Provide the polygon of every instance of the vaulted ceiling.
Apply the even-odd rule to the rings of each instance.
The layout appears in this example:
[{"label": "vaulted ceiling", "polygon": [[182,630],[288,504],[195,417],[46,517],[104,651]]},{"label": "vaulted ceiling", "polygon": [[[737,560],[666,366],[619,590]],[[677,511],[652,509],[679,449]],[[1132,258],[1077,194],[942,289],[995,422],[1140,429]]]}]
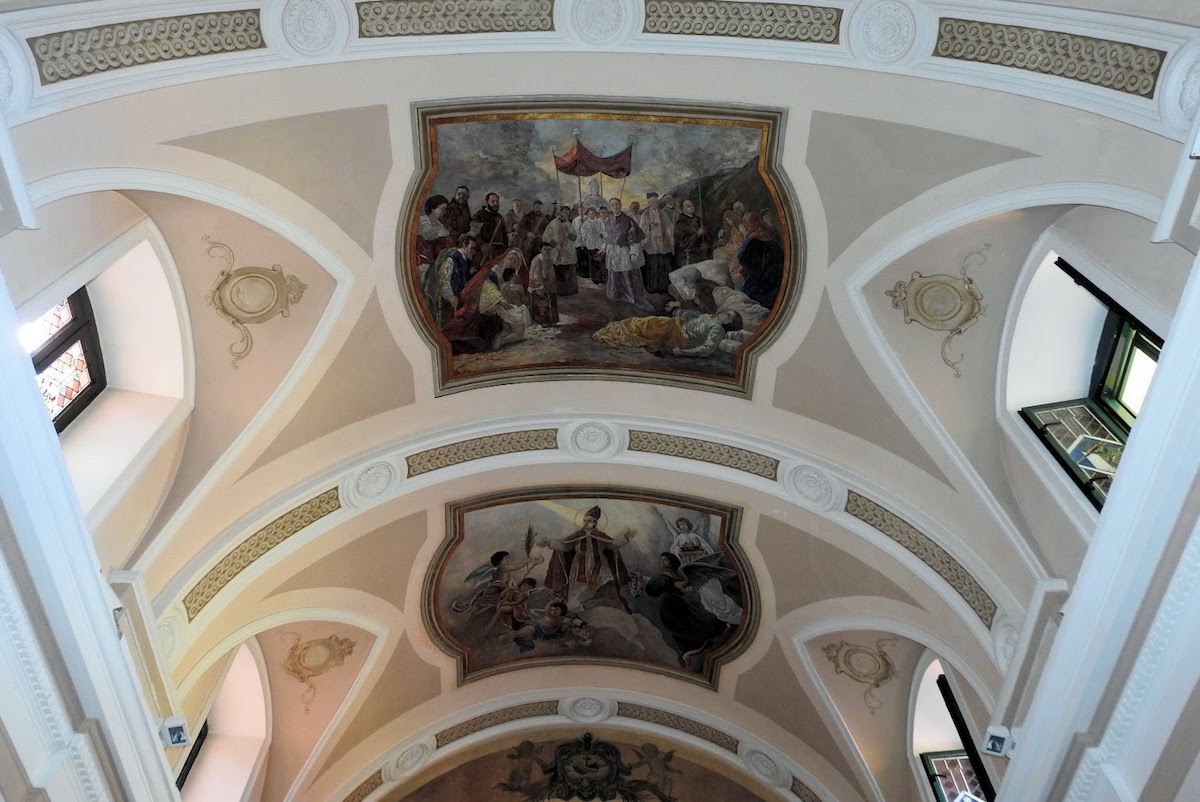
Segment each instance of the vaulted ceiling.
[{"label": "vaulted ceiling", "polygon": [[[86,5],[12,13],[3,51],[17,77],[8,97],[15,143],[42,226],[0,239],[4,278],[23,315],[93,253],[148,219],[170,255],[191,344],[192,410],[161,431],[89,515],[102,570],[140,574],[158,622],[160,652],[185,715],[197,724],[236,645],[259,643],[274,714],[262,800],[461,799],[459,768],[504,780],[518,760],[502,757],[525,739],[551,748],[591,730],[634,759],[647,741],[678,751],[685,784],[703,764],[751,798],[870,802],[922,799],[905,752],[912,691],[931,655],[941,660],[977,729],[986,725],[1002,691],[1014,640],[1037,582],[1076,573],[1095,517],[1063,487],[1046,487],[1039,458],[1005,420],[1008,347],[1031,272],[1051,246],[1076,248],[1169,321],[1193,255],[1150,239],[1180,154],[1180,112],[1198,92],[1194,4],[1104,2],[1115,17],[1058,10],[1097,3],[973,5],[978,18],[1097,35],[1165,48],[1170,58],[1151,97],[1008,69],[927,57],[936,25],[930,7],[907,3],[844,4],[835,56],[787,42],[615,33],[605,40],[569,9],[607,10],[626,24],[642,5],[578,0],[554,9],[555,31],[381,40],[356,39],[346,8],[294,0],[265,10],[266,52],[218,55],[219,66],[133,68],[48,83],[23,74],[20,37],[99,24]],[[417,107],[479,98],[518,113],[543,97],[599,109],[636,99],[645,114],[679,103],[715,118],[744,109],[779,112],[773,170],[794,225],[788,251],[793,283],[757,350],[743,390],[697,386],[614,362],[586,378],[530,372],[483,387],[446,391],[414,269],[415,220],[430,189]],[[465,500],[556,499],[576,512],[632,492],[670,509],[735,509],[723,546],[740,549],[741,641],[709,682],[597,649],[556,662],[505,658],[501,671],[471,676],[445,648],[431,587],[461,526],[490,553],[499,536],[452,513]],[[209,301],[224,266],[211,243],[228,245],[237,267],[278,265],[306,287],[285,315],[252,325],[253,349],[235,365],[230,349],[240,335]],[[890,291],[917,275],[968,277],[985,310],[944,349],[945,332],[907,320]],[[875,7],[900,7],[913,29],[893,68],[871,58],[861,26]],[[305,679],[287,667],[294,645],[337,637],[355,644],[343,661]],[[843,643],[888,656],[894,676],[874,689],[824,651]],[[626,559],[650,577],[672,533],[641,522]],[[328,48],[308,57],[284,7],[335,21]],[[470,183],[472,212],[490,188],[463,175],[431,185],[439,193]],[[568,535],[580,521],[547,513],[552,538]],[[125,315],[145,313],[130,296]]]}]

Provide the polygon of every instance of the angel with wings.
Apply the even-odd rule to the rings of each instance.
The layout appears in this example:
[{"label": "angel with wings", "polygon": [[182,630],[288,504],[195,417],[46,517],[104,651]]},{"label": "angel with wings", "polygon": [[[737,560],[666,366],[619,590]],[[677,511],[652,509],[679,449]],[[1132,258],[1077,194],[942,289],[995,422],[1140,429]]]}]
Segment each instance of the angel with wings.
[{"label": "angel with wings", "polygon": [[673,540],[669,548],[670,552],[676,556],[684,566],[701,558],[715,553],[707,540],[711,521],[710,515],[701,515],[695,524],[686,517],[678,517],[673,525],[669,518],[659,506],[653,506],[656,512],[670,532],[674,533]]},{"label": "angel with wings", "polygon": [[660,555],[660,574],[649,581],[645,588],[646,595],[660,600],[660,621],[671,634],[681,654],[681,663],[686,669],[699,670],[695,664],[702,654],[723,642],[727,634],[741,621],[742,608],[723,591],[721,577],[734,576],[734,571],[719,564],[722,555],[715,553],[700,557],[686,565],[673,553],[669,551]]},{"label": "angel with wings", "polygon": [[[539,556],[529,557],[531,546],[527,546],[525,559],[516,558],[507,551],[498,551],[491,556],[489,562],[476,568],[465,577],[464,581],[471,589],[454,600],[450,608],[457,613],[468,613],[472,616],[480,612],[489,611],[496,612],[501,597],[511,588],[517,588],[519,579],[525,578],[534,567],[545,560]],[[527,542],[530,536],[527,532]]]}]

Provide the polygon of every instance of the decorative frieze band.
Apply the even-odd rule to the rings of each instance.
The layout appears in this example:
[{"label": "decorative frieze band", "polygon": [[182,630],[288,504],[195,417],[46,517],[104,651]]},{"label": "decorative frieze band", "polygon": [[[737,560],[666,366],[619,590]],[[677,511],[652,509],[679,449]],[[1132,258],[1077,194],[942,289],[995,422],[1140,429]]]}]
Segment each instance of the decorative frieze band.
[{"label": "decorative frieze band", "polygon": [[710,742],[737,755],[739,741],[727,733],[689,718],[663,710],[633,703],[619,702],[616,715],[667,727]]},{"label": "decorative frieze band", "polygon": [[749,450],[714,442],[670,434],[632,430],[629,433],[629,450],[639,452],[690,459],[739,470],[774,481],[777,477],[779,460]]},{"label": "decorative frieze band", "polygon": [[419,0],[369,0],[357,3],[359,37],[364,39],[409,36],[485,33],[553,31],[553,0]]},{"label": "decorative frieze band", "polygon": [[1152,48],[1074,34],[1006,24],[949,18],[940,19],[934,55],[943,58],[990,64],[1063,77],[1141,97],[1153,98],[1166,53]]},{"label": "decorative frieze band", "polygon": [[346,797],[342,802],[364,802],[372,793],[383,785],[384,781],[382,769],[373,774],[365,780]]},{"label": "decorative frieze band", "polygon": [[407,457],[407,471],[410,478],[432,471],[480,459],[508,454],[542,450],[554,450],[558,448],[556,428],[512,432],[475,438],[419,452]]},{"label": "decorative frieze band", "polygon": [[793,795],[794,795],[803,802],[822,802],[819,796],[813,791],[803,782],[799,778],[793,777],[790,789]]},{"label": "decorative frieze band", "polygon": [[281,515],[243,541],[213,567],[185,596],[184,603],[189,622],[193,620],[214,597],[240,573],[272,549],[309,525],[338,510],[341,506],[338,489],[335,487],[323,492]]},{"label": "decorative frieze band", "polygon": [[549,700],[522,704],[504,708],[478,716],[439,732],[435,737],[436,747],[440,749],[462,738],[498,725],[522,719],[544,716],[553,716],[558,714],[559,704],[557,700]]},{"label": "decorative frieze band", "polygon": [[848,494],[845,511],[879,531],[909,551],[949,583],[954,590],[963,598],[986,626],[990,629],[997,610],[995,602],[969,572],[943,548],[902,518],[875,502],[851,490]]},{"label": "decorative frieze band", "polygon": [[151,63],[262,48],[264,44],[258,8],[140,20],[57,32],[28,39],[42,86],[84,76]]},{"label": "decorative frieze band", "polygon": [[749,2],[735,2],[728,0],[648,0],[645,5],[644,32],[658,34],[737,37],[761,40],[775,40],[824,44],[838,44],[843,11],[837,8],[783,3]]}]

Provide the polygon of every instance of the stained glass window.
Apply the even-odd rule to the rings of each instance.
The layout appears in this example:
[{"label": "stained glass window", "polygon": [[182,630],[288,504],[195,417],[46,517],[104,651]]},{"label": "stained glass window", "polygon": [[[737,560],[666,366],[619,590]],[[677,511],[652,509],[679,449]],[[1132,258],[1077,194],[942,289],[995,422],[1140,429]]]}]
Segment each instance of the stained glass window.
[{"label": "stained glass window", "polygon": [[20,340],[27,354],[32,355],[41,348],[74,319],[69,298],[61,302],[42,315],[36,320],[21,327],[19,333]]},{"label": "stained glass window", "polygon": [[83,288],[32,322],[21,327],[19,337],[33,361],[42,398],[57,430],[61,432],[106,385],[99,340],[90,303]]},{"label": "stained glass window", "polygon": [[957,802],[961,799],[983,799],[984,795],[980,784],[965,752],[961,751],[924,753],[919,756],[939,802]]},{"label": "stained glass window", "polygon": [[1109,309],[1097,349],[1089,397],[1026,408],[1020,413],[1097,508],[1101,508],[1109,493],[1130,431],[1140,411],[1156,368],[1163,341],[1135,317],[1105,294],[1060,257],[1056,265]]}]

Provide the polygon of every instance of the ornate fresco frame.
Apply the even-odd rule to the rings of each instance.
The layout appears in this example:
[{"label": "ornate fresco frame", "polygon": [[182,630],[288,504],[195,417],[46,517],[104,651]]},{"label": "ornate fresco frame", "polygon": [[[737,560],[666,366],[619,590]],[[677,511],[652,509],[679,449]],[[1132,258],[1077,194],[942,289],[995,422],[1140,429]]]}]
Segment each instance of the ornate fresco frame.
[{"label": "ornate fresco frame", "polygon": [[[751,399],[757,358],[776,340],[792,315],[803,284],[807,244],[799,203],[780,161],[788,109],[731,103],[718,106],[649,98],[614,99],[576,95],[518,96],[502,99],[472,98],[411,104],[416,163],[406,193],[397,229],[396,252],[397,279],[406,310],[433,355],[435,397],[478,388],[533,381],[604,379],[700,389]],[[732,378],[674,370],[597,364],[537,365],[455,377],[450,344],[437,333],[422,298],[414,267],[415,238],[423,203],[436,175],[436,149],[432,125],[515,113],[535,117],[628,115],[627,119],[643,122],[688,122],[731,125],[737,122],[763,126],[765,142],[759,156],[759,171],[781,215],[779,231],[785,253],[785,272],[776,304],[758,332],[737,351]]]},{"label": "ornate fresco frame", "polygon": [[[749,647],[757,635],[761,613],[760,589],[749,559],[739,540],[743,510],[739,507],[679,494],[617,486],[572,484],[532,487],[485,494],[446,503],[446,535],[434,555],[424,578],[421,597],[422,621],[431,639],[441,650],[455,659],[457,682],[460,687],[470,682],[513,671],[559,665],[606,665],[644,670],[718,690],[721,667],[742,655]],[[561,498],[597,498],[602,505],[606,499],[684,506],[718,516],[722,520],[720,542],[738,574],[742,592],[743,621],[735,635],[704,660],[705,671],[697,673],[630,658],[594,656],[574,656],[529,658],[468,671],[466,646],[453,639],[439,624],[437,611],[438,589],[452,552],[463,541],[465,514],[502,503],[557,499]]]}]

